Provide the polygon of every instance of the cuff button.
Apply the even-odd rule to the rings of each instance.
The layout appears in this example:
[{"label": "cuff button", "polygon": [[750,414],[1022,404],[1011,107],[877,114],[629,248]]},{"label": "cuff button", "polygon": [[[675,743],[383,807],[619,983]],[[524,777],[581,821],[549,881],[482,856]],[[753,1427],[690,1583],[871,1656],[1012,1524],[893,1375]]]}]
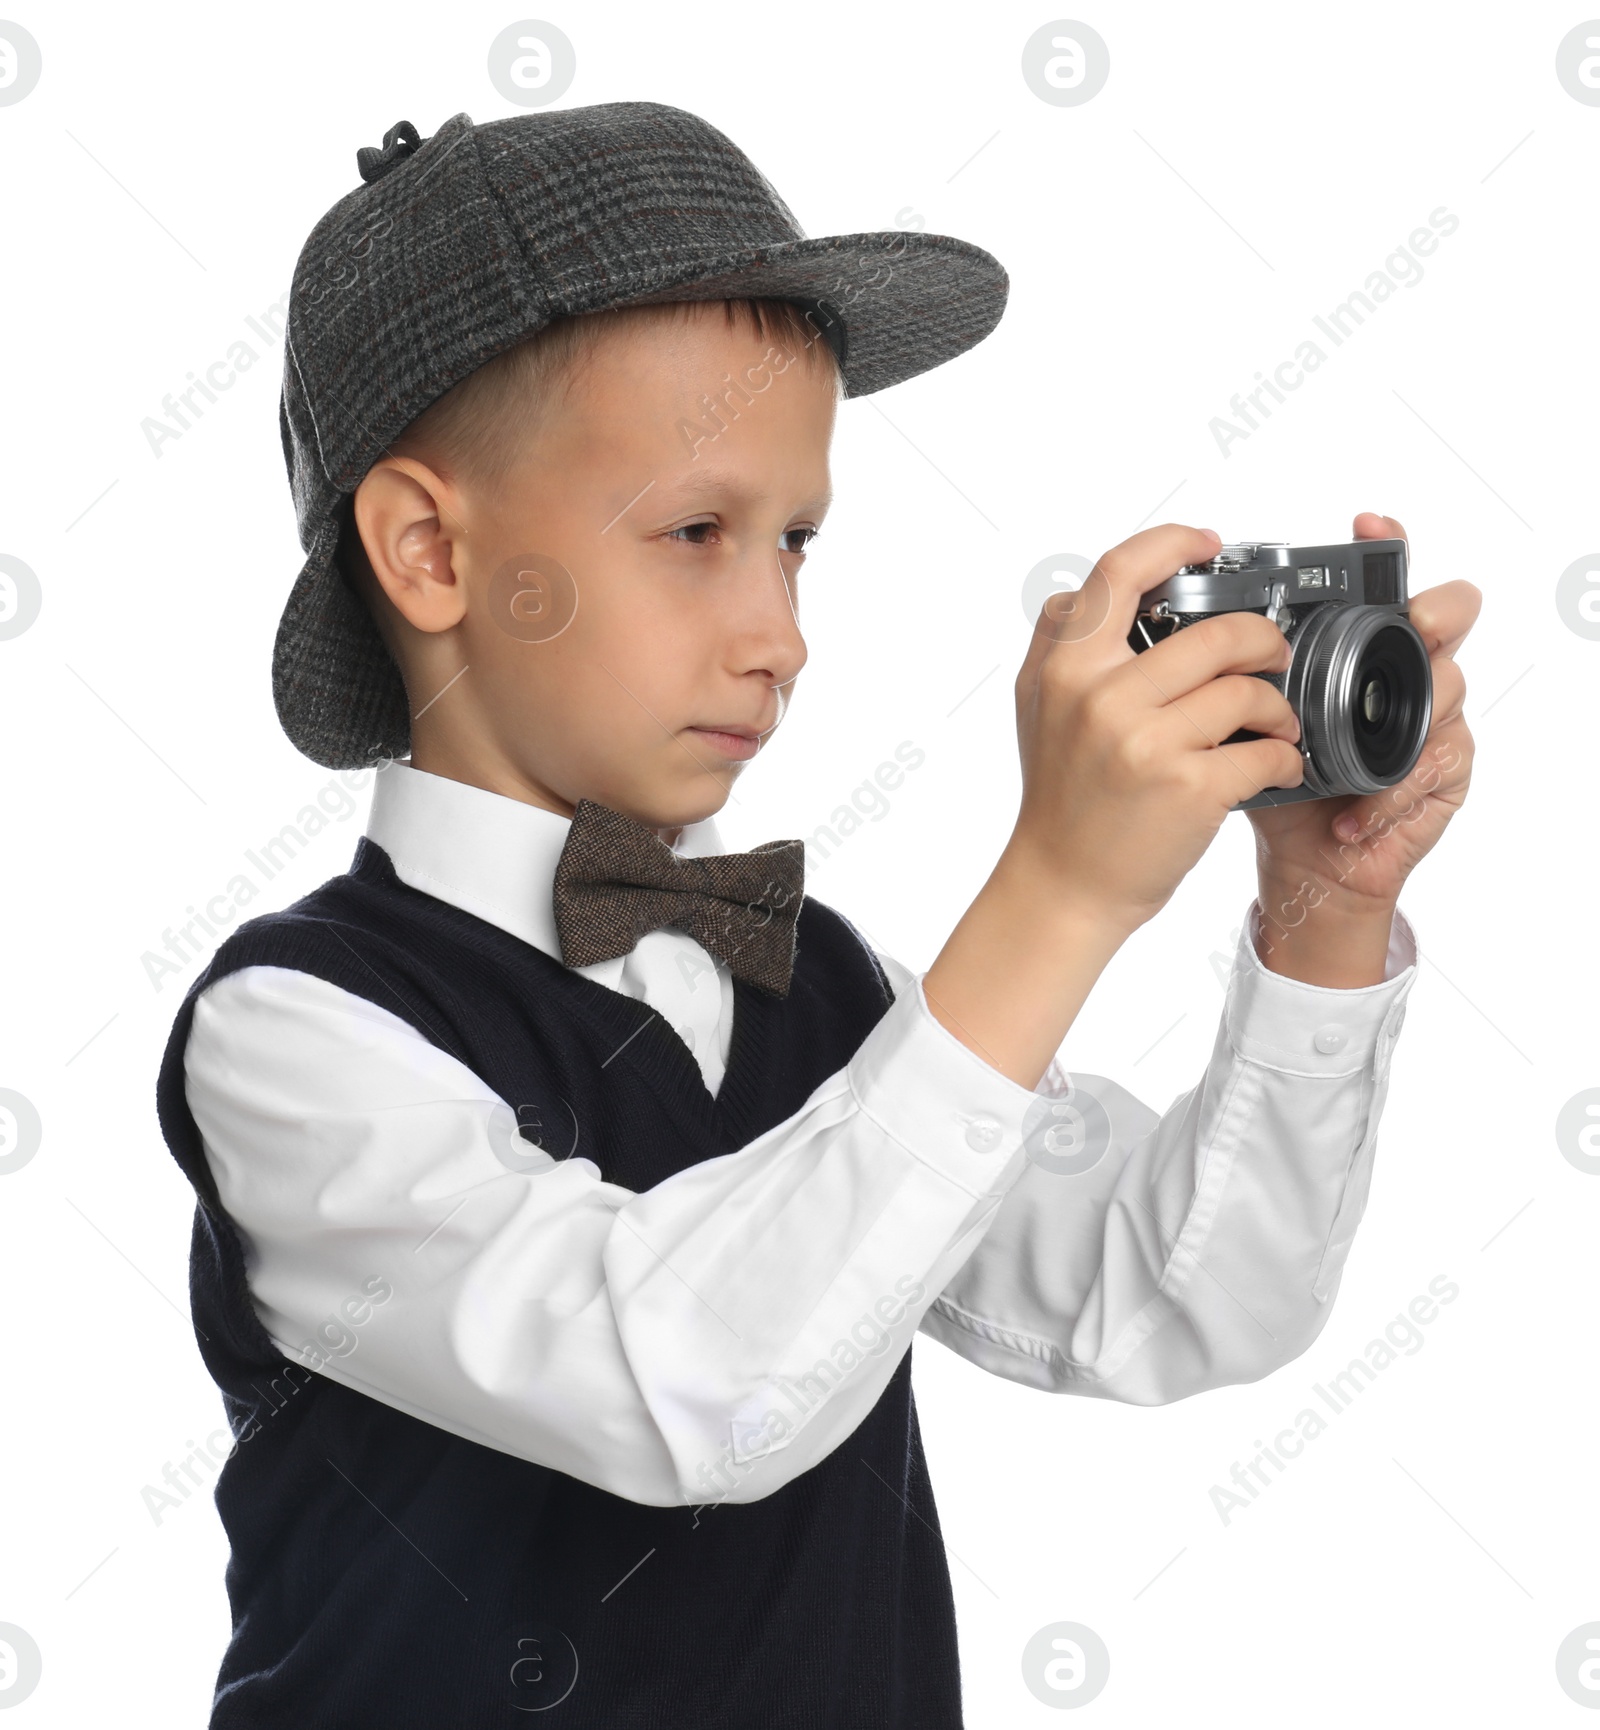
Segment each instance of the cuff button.
[{"label": "cuff button", "polygon": [[976,1114],[969,1119],[965,1135],[967,1145],[975,1151],[984,1152],[992,1150],[1001,1137],[1001,1126],[995,1118],[988,1114]]},{"label": "cuff button", "polygon": [[1336,1053],[1344,1049],[1348,1041],[1346,1029],[1340,1024],[1330,1023],[1316,1030],[1313,1036],[1313,1043],[1318,1051],[1327,1054]]}]

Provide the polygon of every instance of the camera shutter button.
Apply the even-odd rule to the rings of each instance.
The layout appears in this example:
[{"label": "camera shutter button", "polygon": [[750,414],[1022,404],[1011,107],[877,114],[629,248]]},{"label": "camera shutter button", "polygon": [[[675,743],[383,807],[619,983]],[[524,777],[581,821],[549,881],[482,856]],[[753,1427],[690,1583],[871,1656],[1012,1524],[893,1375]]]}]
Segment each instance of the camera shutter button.
[{"label": "camera shutter button", "polygon": [[1327,1054],[1332,1054],[1343,1050],[1347,1043],[1348,1035],[1343,1025],[1336,1023],[1329,1023],[1317,1029],[1313,1036],[1313,1043],[1318,1051]]}]

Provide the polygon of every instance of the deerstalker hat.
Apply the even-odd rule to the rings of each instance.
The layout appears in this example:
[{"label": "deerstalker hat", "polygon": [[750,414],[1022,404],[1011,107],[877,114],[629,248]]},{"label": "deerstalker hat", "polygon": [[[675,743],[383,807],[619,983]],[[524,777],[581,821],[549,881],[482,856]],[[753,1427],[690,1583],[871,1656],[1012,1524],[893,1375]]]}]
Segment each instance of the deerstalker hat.
[{"label": "deerstalker hat", "polygon": [[495,356],[561,317],[627,305],[750,297],[790,300],[805,308],[838,357],[847,399],[874,393],[928,370],[974,346],[998,324],[1007,298],[1008,275],[989,252],[950,236],[899,230],[810,238],[752,161],[713,125],[685,110],[641,100],[514,115],[478,125],[463,111],[425,139],[405,120],[356,155],[361,182],[322,216],[305,243],[292,274],[279,425],[305,559],[276,631],[271,678],[278,715],[295,747],[326,768],[356,768],[409,752],[411,715],[398,668],[334,556],[351,495],[394,438],[443,393]]}]

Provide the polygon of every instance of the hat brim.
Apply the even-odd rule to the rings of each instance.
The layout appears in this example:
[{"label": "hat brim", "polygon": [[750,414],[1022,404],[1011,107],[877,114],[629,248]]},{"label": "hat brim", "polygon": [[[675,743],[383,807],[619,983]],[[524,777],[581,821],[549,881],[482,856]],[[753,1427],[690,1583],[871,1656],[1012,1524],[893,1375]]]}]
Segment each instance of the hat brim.
[{"label": "hat brim", "polygon": [[1004,311],[1009,285],[1006,271],[989,252],[954,237],[907,229],[804,239],[750,248],[731,257],[725,251],[713,262],[677,261],[656,270],[657,279],[645,291],[610,300],[613,306],[750,297],[786,299],[833,308],[843,325],[845,352],[841,364],[847,399],[875,393],[939,366],[970,349],[993,331]]}]

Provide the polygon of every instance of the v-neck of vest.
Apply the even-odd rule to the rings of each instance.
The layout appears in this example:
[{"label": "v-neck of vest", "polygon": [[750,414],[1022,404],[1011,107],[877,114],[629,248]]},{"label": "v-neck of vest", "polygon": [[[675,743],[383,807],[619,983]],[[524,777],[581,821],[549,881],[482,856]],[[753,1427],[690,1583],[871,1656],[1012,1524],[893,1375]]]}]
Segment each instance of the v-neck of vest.
[{"label": "v-neck of vest", "polygon": [[[589,978],[537,946],[476,915],[402,882],[382,845],[362,835],[349,874],[358,878],[373,875],[406,893],[420,895],[458,917],[495,929],[501,936],[531,953],[569,995],[576,1009],[610,1045],[610,1055],[602,1062],[630,1061],[668,1105],[690,1111],[700,1126],[732,1150],[754,1139],[761,1060],[768,1046],[780,1001],[760,987],[734,976],[734,1021],[724,1075],[715,1096],[710,1092],[697,1060],[669,1020],[651,1004]],[[805,914],[807,897],[802,896],[800,914]]]},{"label": "v-neck of vest", "polygon": [[759,987],[733,976],[734,1015],[727,1061],[717,1093],[711,1094],[697,1059],[667,1017],[652,1004],[602,984],[545,955],[564,976],[577,1009],[610,1044],[610,1053],[601,1063],[631,1062],[668,1104],[693,1110],[705,1127],[714,1128],[732,1149],[754,1138],[750,1127],[753,1096],[777,1001]]}]

